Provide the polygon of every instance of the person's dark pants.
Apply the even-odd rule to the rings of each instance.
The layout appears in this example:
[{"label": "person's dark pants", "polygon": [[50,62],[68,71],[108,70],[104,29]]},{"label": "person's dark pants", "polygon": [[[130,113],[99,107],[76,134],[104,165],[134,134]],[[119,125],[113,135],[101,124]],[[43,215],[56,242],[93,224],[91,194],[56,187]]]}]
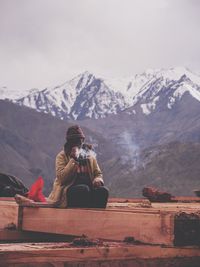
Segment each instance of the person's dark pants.
[{"label": "person's dark pants", "polygon": [[107,203],[108,199],[109,191],[105,186],[101,186],[96,188],[91,188],[88,186],[84,184],[78,184],[80,185],[75,185],[70,187],[67,191],[67,195],[68,207],[72,207],[89,208],[106,208]]}]

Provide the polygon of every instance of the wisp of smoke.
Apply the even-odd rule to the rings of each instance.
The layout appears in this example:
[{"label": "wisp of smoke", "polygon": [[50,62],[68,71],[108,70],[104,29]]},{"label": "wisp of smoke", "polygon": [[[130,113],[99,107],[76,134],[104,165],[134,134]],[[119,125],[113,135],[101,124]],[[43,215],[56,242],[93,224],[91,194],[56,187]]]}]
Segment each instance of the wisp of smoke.
[{"label": "wisp of smoke", "polygon": [[128,131],[124,131],[121,136],[121,140],[120,144],[122,147],[124,152],[122,156],[122,159],[123,163],[130,163],[133,165],[133,169],[135,169],[139,166],[140,162],[139,153],[139,146],[134,142],[132,134],[131,135]]},{"label": "wisp of smoke", "polygon": [[83,158],[81,159],[85,159],[91,157],[97,158],[96,157],[96,153],[91,149],[85,149],[81,148],[79,151],[79,157]]}]

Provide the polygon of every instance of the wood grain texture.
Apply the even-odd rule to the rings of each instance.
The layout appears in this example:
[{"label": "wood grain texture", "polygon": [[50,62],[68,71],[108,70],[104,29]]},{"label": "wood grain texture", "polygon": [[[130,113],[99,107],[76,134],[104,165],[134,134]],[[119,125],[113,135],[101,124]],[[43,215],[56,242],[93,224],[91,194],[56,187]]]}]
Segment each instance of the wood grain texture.
[{"label": "wood grain texture", "polygon": [[158,211],[149,213],[142,213],[121,211],[101,210],[75,209],[65,209],[37,208],[23,207],[23,217],[22,230],[41,232],[45,232],[61,234],[77,235],[78,236],[85,235],[91,238],[98,238],[114,240],[122,240],[128,236],[133,236],[135,239],[145,243],[158,244],[172,244],[173,240],[173,214]]},{"label": "wood grain texture", "polygon": [[2,229],[6,228],[11,224],[13,224],[17,226],[18,218],[18,205],[14,202],[5,201],[1,201],[0,204],[0,229]]},{"label": "wood grain texture", "polygon": [[113,260],[121,260],[121,263],[126,260],[137,260],[139,263],[139,260],[155,260],[174,259],[178,258],[183,260],[188,258],[191,262],[195,258],[196,263],[200,263],[200,252],[199,248],[177,248],[156,246],[140,245],[128,245],[120,243],[115,245],[108,245],[104,247],[79,247],[79,248],[67,246],[63,248],[61,245],[59,249],[59,244],[54,243],[54,245],[42,244],[34,244],[36,245],[29,244],[15,245],[7,247],[0,245],[0,264],[5,264],[4,266],[8,266],[6,264],[25,264],[34,262],[35,263],[51,263],[84,262],[85,264],[89,262],[101,261],[107,263]]}]

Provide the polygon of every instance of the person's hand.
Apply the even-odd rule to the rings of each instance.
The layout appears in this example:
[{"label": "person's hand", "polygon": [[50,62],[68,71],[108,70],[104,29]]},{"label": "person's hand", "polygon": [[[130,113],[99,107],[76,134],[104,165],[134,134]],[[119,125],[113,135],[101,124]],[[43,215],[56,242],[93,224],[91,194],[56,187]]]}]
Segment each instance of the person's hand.
[{"label": "person's hand", "polygon": [[76,160],[78,159],[79,155],[79,150],[78,146],[73,146],[75,147],[72,147],[70,155],[70,157]]},{"label": "person's hand", "polygon": [[93,186],[96,188],[102,186],[102,183],[100,179],[96,178],[93,182]]}]

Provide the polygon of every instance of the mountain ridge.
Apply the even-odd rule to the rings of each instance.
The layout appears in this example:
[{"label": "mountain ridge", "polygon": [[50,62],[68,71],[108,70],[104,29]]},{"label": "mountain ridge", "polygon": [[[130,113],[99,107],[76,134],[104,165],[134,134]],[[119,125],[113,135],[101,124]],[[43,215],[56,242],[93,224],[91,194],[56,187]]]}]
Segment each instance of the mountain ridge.
[{"label": "mountain ridge", "polygon": [[200,76],[194,74],[187,69],[178,67],[180,68],[148,70],[131,78],[127,78],[122,83],[119,78],[120,87],[117,86],[117,78],[113,84],[112,80],[97,78],[92,74],[87,71],[66,82],[54,87],[39,90],[33,89],[28,95],[18,98],[10,98],[10,100],[20,105],[24,105],[42,112],[49,113],[63,120],[83,120],[87,118],[104,118],[111,114],[118,114],[129,108],[131,108],[133,115],[136,111],[134,107],[137,107],[139,102],[142,114],[149,115],[159,104],[161,95],[168,98],[165,105],[167,109],[171,109],[176,101],[179,101],[183,95],[187,92],[200,102]]}]

